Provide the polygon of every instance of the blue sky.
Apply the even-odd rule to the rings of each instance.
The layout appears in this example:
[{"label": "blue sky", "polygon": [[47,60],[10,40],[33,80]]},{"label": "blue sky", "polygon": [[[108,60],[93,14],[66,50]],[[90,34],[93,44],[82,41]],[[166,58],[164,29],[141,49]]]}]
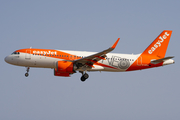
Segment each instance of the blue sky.
[{"label": "blue sky", "polygon": [[[0,35],[1,65],[0,69],[1,73],[0,80],[0,119],[5,120],[47,120],[51,119],[56,120],[62,119],[67,120],[77,119],[82,120],[110,120],[117,120],[121,119],[126,120],[176,120],[180,119],[180,104],[179,71],[179,44],[180,18],[179,13],[180,9],[178,0],[154,0],[148,1],[138,0],[134,1],[106,0],[97,0],[85,1],[81,0],[57,1],[39,0],[23,1],[19,0],[13,1],[9,0],[0,0]],[[116,48],[113,52],[118,53],[140,53],[164,30],[173,30],[166,56],[175,56],[175,64],[167,66],[140,71],[115,73],[107,72],[89,72],[90,77],[84,84],[80,80],[81,74],[78,73],[69,78],[55,77],[52,69],[30,68],[30,76],[26,79],[24,75],[26,69],[23,67],[13,66],[4,62],[4,57],[19,49],[33,47],[33,48],[71,50],[94,51],[101,51],[109,47],[120,37],[121,38]]]}]

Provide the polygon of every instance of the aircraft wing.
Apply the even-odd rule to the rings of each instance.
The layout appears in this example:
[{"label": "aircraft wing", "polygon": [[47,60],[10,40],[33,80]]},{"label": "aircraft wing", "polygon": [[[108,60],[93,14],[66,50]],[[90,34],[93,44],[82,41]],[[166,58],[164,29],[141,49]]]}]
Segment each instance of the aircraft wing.
[{"label": "aircraft wing", "polygon": [[81,66],[85,65],[89,65],[87,66],[93,67],[93,64],[97,62],[102,59],[105,59],[107,53],[108,53],[115,49],[116,46],[120,39],[119,37],[114,44],[112,44],[114,45],[109,48],[105,50],[104,50],[101,52],[88,56],[74,61],[76,64],[77,65]]}]

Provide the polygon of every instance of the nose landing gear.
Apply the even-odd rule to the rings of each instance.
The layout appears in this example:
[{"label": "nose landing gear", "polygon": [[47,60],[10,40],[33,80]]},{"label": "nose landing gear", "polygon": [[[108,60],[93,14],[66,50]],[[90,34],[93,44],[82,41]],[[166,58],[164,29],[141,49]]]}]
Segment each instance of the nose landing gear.
[{"label": "nose landing gear", "polygon": [[26,71],[25,75],[27,78],[29,76],[29,72],[28,74],[30,68],[28,66],[26,70],[27,72]]}]

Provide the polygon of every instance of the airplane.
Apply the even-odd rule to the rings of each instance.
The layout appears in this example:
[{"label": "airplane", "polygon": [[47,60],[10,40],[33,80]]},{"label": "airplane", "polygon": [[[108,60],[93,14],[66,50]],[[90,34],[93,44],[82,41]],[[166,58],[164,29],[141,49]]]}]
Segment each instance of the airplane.
[{"label": "airplane", "polygon": [[120,39],[119,37],[114,44],[109,48],[100,52],[73,51],[67,50],[40,49],[31,48],[25,49],[20,49],[15,51],[10,55],[5,57],[5,61],[10,64],[19,66],[23,66],[26,67],[26,71],[25,76],[28,77],[30,67],[45,68],[50,68],[54,69],[54,76],[68,77],[78,71],[82,74],[81,79],[82,83],[83,82],[90,76],[86,73],[91,71],[95,71],[122,72],[138,70],[139,70],[151,68],[158,67],[175,63],[171,56],[169,57],[165,57],[166,52],[172,32],[171,30],[164,30],[142,53],[138,54],[127,54],[109,53],[114,50]]}]

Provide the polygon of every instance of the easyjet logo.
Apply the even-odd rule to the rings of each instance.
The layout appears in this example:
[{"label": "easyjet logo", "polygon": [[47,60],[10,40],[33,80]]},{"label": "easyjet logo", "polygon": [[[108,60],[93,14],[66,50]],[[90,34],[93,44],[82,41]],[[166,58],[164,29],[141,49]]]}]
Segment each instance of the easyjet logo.
[{"label": "easyjet logo", "polygon": [[159,47],[161,47],[161,45],[167,37],[167,36],[171,35],[167,33],[169,32],[165,32],[165,34],[159,37],[159,40],[155,43],[153,47],[151,47],[151,49],[147,52],[150,54],[151,54]]},{"label": "easyjet logo", "polygon": [[58,52],[46,51],[33,51],[33,54],[49,54],[56,55],[57,53]]}]

